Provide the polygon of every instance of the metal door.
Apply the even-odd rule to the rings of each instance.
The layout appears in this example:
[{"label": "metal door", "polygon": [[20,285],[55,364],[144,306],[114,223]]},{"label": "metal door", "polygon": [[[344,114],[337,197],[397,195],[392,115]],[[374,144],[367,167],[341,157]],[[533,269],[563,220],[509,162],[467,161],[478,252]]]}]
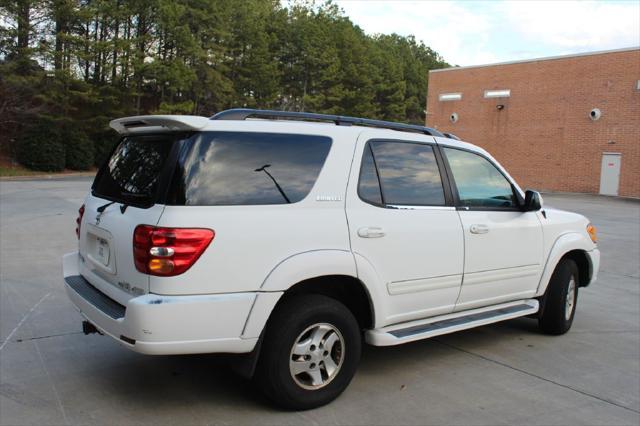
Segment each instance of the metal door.
[{"label": "metal door", "polygon": [[605,195],[612,195],[617,196],[618,194],[621,163],[621,153],[603,153],[601,166],[600,189],[600,194]]},{"label": "metal door", "polygon": [[[427,163],[428,153],[435,146],[433,138],[409,135],[401,140],[377,141],[388,148],[377,152],[369,151],[370,140],[379,136],[380,132],[364,131],[359,137],[350,179],[346,206],[351,237],[351,246],[359,273],[373,265],[379,278],[378,284],[379,294],[385,294],[383,303],[386,313],[376,314],[376,322],[384,325],[403,322],[452,312],[459,294],[462,280],[464,249],[462,229],[455,207],[448,205],[408,205],[386,204],[384,182],[399,176],[398,181],[421,185],[418,180],[423,175],[414,175],[408,170],[417,165],[423,166],[424,175],[431,171],[437,176],[440,172],[436,160]],[[376,187],[381,188],[378,179],[382,179],[381,199],[378,204],[371,203],[367,197],[361,198],[362,191],[366,188],[367,176],[374,178]],[[384,171],[389,164],[399,165],[393,174]],[[391,159],[407,158],[402,161],[392,161]]]}]

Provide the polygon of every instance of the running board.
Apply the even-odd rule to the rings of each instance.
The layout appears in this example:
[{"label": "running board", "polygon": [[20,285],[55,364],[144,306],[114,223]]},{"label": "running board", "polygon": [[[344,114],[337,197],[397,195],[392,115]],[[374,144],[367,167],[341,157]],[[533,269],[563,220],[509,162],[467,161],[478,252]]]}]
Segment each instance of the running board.
[{"label": "running board", "polygon": [[446,334],[533,314],[539,311],[539,302],[534,299],[529,299],[449,314],[416,321],[393,325],[378,329],[368,330],[365,334],[366,343],[376,346],[385,346],[396,345]]}]

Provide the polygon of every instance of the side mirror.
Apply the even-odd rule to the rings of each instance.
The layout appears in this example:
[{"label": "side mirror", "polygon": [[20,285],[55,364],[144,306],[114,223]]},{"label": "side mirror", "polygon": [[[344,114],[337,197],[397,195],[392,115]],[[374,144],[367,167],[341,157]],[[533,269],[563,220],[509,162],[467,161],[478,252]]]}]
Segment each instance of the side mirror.
[{"label": "side mirror", "polygon": [[523,207],[523,211],[527,212],[532,211],[536,211],[541,210],[543,205],[541,196],[538,192],[530,190],[526,190],[525,194],[525,198]]}]

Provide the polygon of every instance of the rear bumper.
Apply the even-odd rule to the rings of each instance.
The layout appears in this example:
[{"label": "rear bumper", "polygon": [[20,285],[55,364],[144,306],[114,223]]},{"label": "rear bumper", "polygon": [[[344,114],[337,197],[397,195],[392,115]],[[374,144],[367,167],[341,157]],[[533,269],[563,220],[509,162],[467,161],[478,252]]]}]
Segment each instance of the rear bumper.
[{"label": "rear bumper", "polygon": [[243,332],[258,293],[233,293],[209,295],[181,296],[165,296],[149,294],[129,299],[125,305],[118,304],[96,289],[78,273],[78,253],[71,253],[63,257],[63,272],[67,294],[83,316],[103,333],[110,336],[126,347],[140,353],[149,354],[239,353],[251,352],[257,341],[257,337],[243,337]]}]

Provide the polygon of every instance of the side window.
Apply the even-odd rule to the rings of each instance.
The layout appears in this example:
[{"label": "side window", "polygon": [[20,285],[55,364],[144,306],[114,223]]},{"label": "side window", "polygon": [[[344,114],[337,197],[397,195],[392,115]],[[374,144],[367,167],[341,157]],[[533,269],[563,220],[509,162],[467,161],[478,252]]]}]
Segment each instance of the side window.
[{"label": "side window", "polygon": [[463,150],[448,148],[444,148],[457,188],[461,204],[468,207],[499,208],[513,208],[518,206],[510,183],[498,169],[492,163],[482,156]]},{"label": "side window", "polygon": [[169,193],[168,204],[177,205],[211,206],[216,205],[255,205],[295,203],[305,198],[311,190],[317,179],[328,155],[332,142],[329,137],[320,136],[289,134],[230,132],[204,132],[194,135],[184,146],[177,164],[172,186]]},{"label": "side window", "polygon": [[365,149],[359,184],[359,194],[363,200],[378,204],[395,205],[427,205],[438,206],[445,205],[445,198],[442,182],[433,147],[429,145],[409,142],[370,141]]}]

